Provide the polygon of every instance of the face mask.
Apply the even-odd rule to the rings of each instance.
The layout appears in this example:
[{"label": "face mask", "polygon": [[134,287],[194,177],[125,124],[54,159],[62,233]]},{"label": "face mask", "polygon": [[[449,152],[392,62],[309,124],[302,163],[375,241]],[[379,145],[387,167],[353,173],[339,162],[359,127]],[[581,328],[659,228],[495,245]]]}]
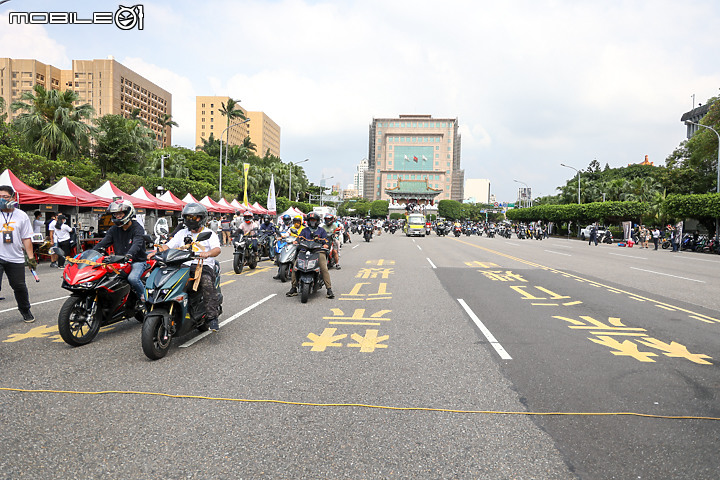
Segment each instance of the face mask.
[{"label": "face mask", "polygon": [[0,210],[11,209],[15,208],[16,204],[16,202],[11,200],[6,199],[2,198],[4,199],[0,199]]}]

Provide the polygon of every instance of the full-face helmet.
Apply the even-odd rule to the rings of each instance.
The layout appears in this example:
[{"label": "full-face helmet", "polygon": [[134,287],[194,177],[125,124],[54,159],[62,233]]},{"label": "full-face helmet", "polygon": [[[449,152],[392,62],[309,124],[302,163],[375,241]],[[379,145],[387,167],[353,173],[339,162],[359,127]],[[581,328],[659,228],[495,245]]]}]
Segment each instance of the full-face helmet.
[{"label": "full-face helmet", "polygon": [[311,212],[307,215],[306,220],[307,224],[310,228],[314,229],[318,227],[320,220],[320,218],[318,214],[314,212]]},{"label": "full-face helmet", "polygon": [[131,202],[127,200],[116,200],[109,205],[106,212],[111,215],[113,223],[117,226],[123,226],[131,221],[135,214],[135,209]]},{"label": "full-face helmet", "polygon": [[182,210],[181,215],[185,226],[192,231],[200,228],[205,224],[208,214],[206,207],[199,203],[192,202],[187,204]]},{"label": "full-face helmet", "polygon": [[290,215],[289,214],[285,214],[282,216],[282,220],[285,225],[288,226],[292,223],[292,219]]},{"label": "full-face helmet", "polygon": [[325,224],[329,226],[335,222],[335,216],[330,213],[326,213],[328,214],[325,214],[324,219]]}]

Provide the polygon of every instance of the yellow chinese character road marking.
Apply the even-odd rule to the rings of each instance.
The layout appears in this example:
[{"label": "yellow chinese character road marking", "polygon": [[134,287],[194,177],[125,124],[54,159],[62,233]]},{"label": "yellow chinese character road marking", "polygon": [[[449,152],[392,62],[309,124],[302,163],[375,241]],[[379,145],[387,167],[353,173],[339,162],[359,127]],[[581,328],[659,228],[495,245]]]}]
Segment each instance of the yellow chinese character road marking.
[{"label": "yellow chinese character road marking", "polygon": [[594,339],[589,337],[587,338],[595,343],[607,346],[616,350],[611,352],[615,355],[620,356],[629,356],[641,362],[654,362],[656,361],[648,357],[657,357],[657,354],[650,352],[643,352],[639,351],[637,345],[629,340],[625,340],[621,343],[609,336],[600,336],[599,339]]},{"label": "yellow chinese character road marking", "polygon": [[317,335],[313,333],[308,334],[307,338],[312,341],[303,343],[302,346],[310,346],[312,351],[325,351],[327,347],[342,347],[342,343],[334,343],[348,336],[346,334],[334,335],[336,328],[325,328],[321,335]]},{"label": "yellow chinese character road marking", "polygon": [[17,342],[25,339],[34,338],[42,338],[50,336],[50,334],[58,331],[57,325],[52,326],[48,326],[42,325],[43,326],[38,326],[31,329],[27,332],[23,334],[9,334],[8,339],[3,341],[8,343]]},{"label": "yellow chinese character road marking", "polygon": [[367,329],[364,337],[358,334],[352,334],[351,338],[359,343],[351,343],[346,346],[351,347],[360,347],[360,352],[372,352],[377,348],[388,348],[388,346],[380,343],[388,339],[390,335],[386,335],[378,337],[378,330],[371,329]]},{"label": "yellow chinese character road marking", "polygon": [[323,317],[323,319],[334,320],[351,320],[357,323],[337,322],[328,322],[331,324],[341,323],[342,324],[357,324],[362,325],[364,321],[390,321],[390,318],[383,318],[383,316],[392,310],[381,310],[367,317],[365,315],[366,309],[363,308],[355,309],[352,316],[346,316],[342,310],[338,308],[331,308],[334,316],[328,317]]},{"label": "yellow chinese character road marking", "polygon": [[568,327],[574,329],[597,330],[605,330],[608,332],[591,332],[594,334],[601,334],[614,335],[613,331],[624,332],[645,332],[646,330],[642,328],[627,327],[622,323],[620,318],[616,317],[609,317],[608,320],[609,325],[588,316],[579,316],[588,323],[561,316],[554,316],[552,317],[574,324]]},{"label": "yellow chinese character road marking", "polygon": [[481,273],[487,278],[494,281],[511,282],[511,281],[528,282],[521,275],[515,274],[511,271],[505,271],[504,274],[501,270],[487,271],[479,270],[480,274]]},{"label": "yellow chinese character road marking", "polygon": [[689,352],[685,346],[673,341],[669,344],[667,344],[655,338],[646,337],[638,340],[638,342],[648,347],[655,348],[663,351],[665,356],[679,358],[685,358],[695,363],[708,365],[712,363],[704,360],[705,359],[711,359],[711,357],[703,354],[693,354]]},{"label": "yellow chinese character road marking", "polygon": [[355,278],[361,278],[365,279],[372,278],[377,278],[380,274],[380,278],[387,279],[389,275],[394,273],[393,268],[361,268]]},{"label": "yellow chinese character road marking", "polygon": [[396,261],[392,260],[378,259],[380,260],[368,260],[367,259],[366,264],[376,265],[378,266],[387,265],[394,265]]},{"label": "yellow chinese character road marking", "polygon": [[370,283],[362,282],[355,284],[350,293],[346,294],[341,294],[340,300],[370,300],[391,299],[393,294],[387,291],[387,283],[379,283],[378,293],[360,294],[361,288],[366,285],[371,285]]},{"label": "yellow chinese character road marking", "polygon": [[472,261],[474,262],[465,262],[465,266],[466,265],[470,267],[477,267],[486,269],[499,267],[498,266],[498,265],[494,263],[488,262]]}]

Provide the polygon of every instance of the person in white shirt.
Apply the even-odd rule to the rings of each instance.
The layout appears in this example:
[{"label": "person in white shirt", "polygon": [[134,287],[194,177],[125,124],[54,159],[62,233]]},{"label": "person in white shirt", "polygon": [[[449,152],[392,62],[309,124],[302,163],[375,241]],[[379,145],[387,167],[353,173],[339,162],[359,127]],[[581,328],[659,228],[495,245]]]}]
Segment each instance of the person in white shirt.
[{"label": "person in white shirt", "polygon": [[56,221],[51,223],[51,229],[54,233],[55,246],[62,250],[62,254],[58,255],[55,255],[56,260],[51,263],[50,267],[57,268],[63,268],[65,263],[65,255],[69,255],[71,249],[70,240],[72,232],[72,228],[67,223],[67,218],[63,214],[59,214]]},{"label": "person in white shirt", "polygon": [[[199,234],[206,231],[211,232],[210,239],[195,244],[194,247],[196,259],[191,264],[197,264],[199,258],[204,259],[198,293],[190,290],[189,295],[194,296],[201,292],[209,329],[216,332],[219,328],[218,321],[220,302],[217,290],[215,288],[215,258],[222,252],[219,238],[216,233],[204,226],[208,215],[207,209],[199,203],[188,203],[183,209],[181,214],[185,228],[181,229],[164,245],[158,246],[158,251],[164,251],[171,248],[177,248],[185,245],[184,238],[190,236],[194,241]],[[154,252],[149,252],[148,258],[154,257]]]},{"label": "person in white shirt", "polygon": [[29,323],[36,321],[30,310],[30,304],[28,290],[25,281],[25,273],[24,268],[26,264],[32,268],[37,268],[37,263],[34,257],[33,247],[31,239],[32,235],[32,224],[27,214],[18,208],[14,189],[10,186],[0,185],[0,218],[2,222],[0,248],[0,278],[3,273],[7,274],[8,281],[13,291],[19,310],[22,315],[24,322]]},{"label": "person in white shirt", "polygon": [[34,218],[33,225],[33,233],[40,233],[44,235],[45,223],[41,218],[42,214],[40,211],[35,211],[34,214],[35,220]]}]

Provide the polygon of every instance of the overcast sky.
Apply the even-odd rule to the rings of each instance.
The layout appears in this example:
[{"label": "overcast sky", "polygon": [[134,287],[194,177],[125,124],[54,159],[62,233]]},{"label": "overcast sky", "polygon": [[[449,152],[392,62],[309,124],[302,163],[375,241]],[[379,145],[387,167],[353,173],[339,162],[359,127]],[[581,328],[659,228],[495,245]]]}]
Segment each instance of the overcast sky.
[{"label": "overcast sky", "polygon": [[368,155],[368,127],[373,118],[415,113],[458,119],[462,136],[462,164],[466,178],[488,178],[499,201],[514,201],[521,180],[533,188],[533,196],[550,194],[576,173],[559,163],[585,168],[594,159],[613,168],[643,161],[645,155],[659,165],[684,138],[685,128],[678,119],[694,105],[720,93],[720,3],[716,0],[589,1],[367,0],[144,1],[144,30],[123,31],[112,25],[8,25],[8,11],[76,11],[81,19],[94,12],[117,11],[118,2],[102,1],[12,0],[0,6],[0,57],[36,59],[69,70],[72,59],[105,58],[109,55],[173,94],[173,118],[181,125],[173,130],[173,144],[194,147],[195,95],[230,95],[246,109],[263,111],[281,126],[281,156],[284,161],[311,160],[303,165],[311,181],[318,184],[323,175],[349,185],[358,162]]}]

